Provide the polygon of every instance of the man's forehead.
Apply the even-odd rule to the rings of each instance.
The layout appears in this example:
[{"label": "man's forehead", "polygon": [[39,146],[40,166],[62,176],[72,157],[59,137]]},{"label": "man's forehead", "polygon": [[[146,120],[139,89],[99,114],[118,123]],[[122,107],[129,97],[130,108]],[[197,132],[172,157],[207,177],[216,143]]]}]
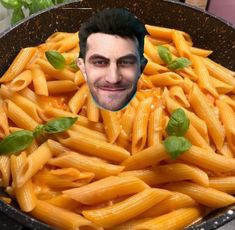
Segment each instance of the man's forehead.
[{"label": "man's forehead", "polygon": [[127,54],[132,53],[137,55],[138,53],[138,41],[135,37],[135,40],[132,39],[128,37],[122,37],[118,35],[113,35],[102,33],[93,33],[88,37],[87,41],[86,54],[88,54],[88,53],[92,55],[93,52],[98,53],[105,56],[110,55],[110,54],[112,50],[112,54],[124,55]]}]

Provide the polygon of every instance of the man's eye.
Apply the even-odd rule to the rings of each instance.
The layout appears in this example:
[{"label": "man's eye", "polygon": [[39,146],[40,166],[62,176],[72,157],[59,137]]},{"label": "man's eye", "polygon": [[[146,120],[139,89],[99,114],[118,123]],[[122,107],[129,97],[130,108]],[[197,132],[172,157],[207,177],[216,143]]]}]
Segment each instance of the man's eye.
[{"label": "man's eye", "polygon": [[136,63],[134,62],[136,61],[126,60],[122,60],[118,63],[122,66],[130,66]]},{"label": "man's eye", "polygon": [[97,66],[103,66],[107,64],[107,62],[103,60],[95,60],[97,61],[93,61],[93,64]]}]

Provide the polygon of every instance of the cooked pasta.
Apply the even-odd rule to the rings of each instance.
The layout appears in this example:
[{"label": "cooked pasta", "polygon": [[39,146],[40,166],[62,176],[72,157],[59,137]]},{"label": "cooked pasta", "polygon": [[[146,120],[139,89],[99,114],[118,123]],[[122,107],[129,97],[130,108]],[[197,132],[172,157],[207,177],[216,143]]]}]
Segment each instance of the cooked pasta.
[{"label": "cooked pasta", "polygon": [[[190,36],[182,31],[150,25],[145,25],[149,34],[145,38],[144,55],[148,62],[138,82],[136,95],[127,107],[117,112],[106,111],[97,107],[93,100],[81,71],[69,67],[59,70],[55,69],[45,58],[45,51],[56,50],[63,55],[67,64],[75,60],[79,51],[77,33],[55,32],[44,43],[37,46],[22,49],[0,80],[0,140],[17,130],[33,130],[39,125],[57,117],[78,117],[76,123],[64,133],[51,135],[46,141],[35,140],[32,145],[17,155],[0,157],[0,183],[12,197],[16,199],[22,211],[28,212],[34,217],[59,229],[94,229],[101,230],[168,229],[172,230],[181,229],[204,217],[209,209],[223,207],[235,203],[235,132],[235,83],[234,72],[214,62],[208,57],[213,51],[194,47]],[[164,141],[167,136],[166,127],[172,113],[179,108],[183,109],[190,122],[189,128],[185,136],[192,144],[191,148],[175,160],[171,159],[164,146]],[[173,60],[180,57],[187,57],[193,65],[177,70],[171,70],[161,58],[158,52],[159,44],[171,51]]]}]

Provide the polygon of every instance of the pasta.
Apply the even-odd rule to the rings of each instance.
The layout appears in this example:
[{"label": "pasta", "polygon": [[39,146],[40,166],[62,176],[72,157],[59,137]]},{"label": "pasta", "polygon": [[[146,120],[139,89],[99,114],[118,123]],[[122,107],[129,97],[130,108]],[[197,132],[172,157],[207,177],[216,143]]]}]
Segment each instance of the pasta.
[{"label": "pasta", "polygon": [[[72,63],[78,55],[78,33],[55,32],[44,43],[37,46],[22,49],[0,80],[0,141],[14,131],[25,129],[33,131],[39,125],[58,117],[77,117],[76,123],[63,133],[50,135],[46,141],[35,140],[29,147],[17,155],[0,156],[0,182],[10,196],[17,200],[21,210],[46,223],[60,229],[70,230],[74,229],[109,230],[167,229],[172,230],[182,229],[205,216],[209,210],[226,206],[235,203],[235,115],[235,83],[234,72],[214,62],[208,57],[213,51],[194,47],[190,36],[182,31],[150,25],[145,25],[149,34],[145,38],[144,55],[148,62],[138,82],[136,95],[127,107],[117,112],[110,112],[97,107],[93,100],[81,71],[67,66],[60,70],[55,69],[44,56],[47,50],[56,50],[63,55],[67,64]],[[164,140],[168,137],[166,127],[172,113],[180,107],[191,122],[185,136],[192,144],[191,148],[173,161],[164,146]],[[187,57],[192,64],[182,69],[172,70],[161,58],[158,52],[159,44],[168,49],[174,61],[180,57]]]}]

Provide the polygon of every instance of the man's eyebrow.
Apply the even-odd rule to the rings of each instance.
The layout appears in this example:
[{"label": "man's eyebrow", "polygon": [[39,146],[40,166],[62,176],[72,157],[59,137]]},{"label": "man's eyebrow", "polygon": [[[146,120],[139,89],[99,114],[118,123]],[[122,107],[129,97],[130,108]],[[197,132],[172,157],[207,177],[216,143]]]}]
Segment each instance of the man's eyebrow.
[{"label": "man's eyebrow", "polygon": [[104,59],[108,61],[109,59],[106,57],[98,54],[94,54],[90,56],[89,59],[89,60],[100,59]]},{"label": "man's eyebrow", "polygon": [[122,60],[123,59],[130,59],[136,61],[137,61],[137,56],[133,54],[128,54],[126,55],[119,58],[118,57],[118,61]]},{"label": "man's eyebrow", "polygon": [[[123,56],[122,56],[118,58],[118,62],[119,61],[123,59],[131,59],[135,61],[137,61],[137,56],[133,54],[128,54]],[[89,59],[90,60],[99,59],[103,59],[109,61],[109,58],[106,57],[99,54],[94,54],[90,56]]]}]

